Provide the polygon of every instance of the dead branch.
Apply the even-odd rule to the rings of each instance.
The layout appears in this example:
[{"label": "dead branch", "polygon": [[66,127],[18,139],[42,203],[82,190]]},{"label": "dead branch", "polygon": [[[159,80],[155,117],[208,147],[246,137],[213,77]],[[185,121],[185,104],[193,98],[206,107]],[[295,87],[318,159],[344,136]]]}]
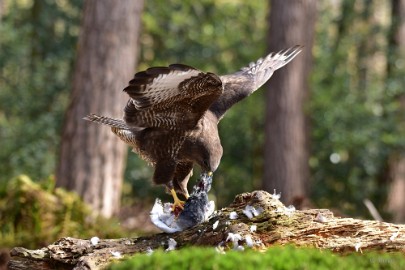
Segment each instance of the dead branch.
[{"label": "dead branch", "polygon": [[182,232],[171,234],[162,233],[146,237],[102,240],[95,244],[88,240],[69,238],[63,238],[48,246],[38,250],[28,250],[20,247],[12,249],[9,270],[26,269],[88,269],[101,269],[107,265],[113,260],[125,255],[131,255],[137,253],[143,253],[160,248],[167,249],[170,237],[177,242],[176,248],[181,248],[185,246],[221,246],[225,248],[237,248],[249,246],[256,249],[262,249],[275,244],[293,244],[299,246],[312,246],[322,249],[329,249],[336,252],[360,252],[368,250],[400,251],[405,252],[405,225],[390,224],[384,222],[335,217],[328,209],[315,209],[298,211],[284,206],[275,196],[262,190],[238,195],[229,207],[219,210],[209,221]]}]

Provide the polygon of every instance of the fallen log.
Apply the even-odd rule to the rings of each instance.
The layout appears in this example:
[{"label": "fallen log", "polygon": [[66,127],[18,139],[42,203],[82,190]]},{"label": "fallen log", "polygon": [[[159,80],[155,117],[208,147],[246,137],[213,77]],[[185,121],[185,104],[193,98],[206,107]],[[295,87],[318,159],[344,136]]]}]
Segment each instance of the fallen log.
[{"label": "fallen log", "polygon": [[30,250],[18,247],[11,250],[11,259],[8,265],[10,270],[29,269],[101,269],[108,265],[112,260],[137,253],[146,253],[159,248],[167,249],[180,248],[187,246],[211,246],[223,249],[242,249],[247,246],[256,249],[262,249],[275,244],[293,244],[297,246],[312,246],[321,249],[328,249],[338,253],[355,252],[362,252],[368,250],[398,251],[405,252],[405,225],[393,224],[384,222],[335,217],[328,209],[296,210],[292,207],[285,207],[278,199],[278,195],[272,195],[264,191],[255,191],[238,195],[230,206],[217,211],[210,220],[187,230],[172,234],[162,233],[145,237],[116,239],[87,239],[63,238],[48,246],[37,250]]}]

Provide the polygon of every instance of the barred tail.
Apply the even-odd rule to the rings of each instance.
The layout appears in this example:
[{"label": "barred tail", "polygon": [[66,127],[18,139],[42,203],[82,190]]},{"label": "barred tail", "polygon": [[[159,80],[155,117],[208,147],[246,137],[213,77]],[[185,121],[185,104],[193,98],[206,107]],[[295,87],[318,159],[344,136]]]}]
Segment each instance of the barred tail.
[{"label": "barred tail", "polygon": [[82,118],[85,120],[97,123],[106,125],[111,127],[125,130],[129,130],[131,129],[123,120],[110,118],[109,117],[101,116],[94,114],[90,114]]}]

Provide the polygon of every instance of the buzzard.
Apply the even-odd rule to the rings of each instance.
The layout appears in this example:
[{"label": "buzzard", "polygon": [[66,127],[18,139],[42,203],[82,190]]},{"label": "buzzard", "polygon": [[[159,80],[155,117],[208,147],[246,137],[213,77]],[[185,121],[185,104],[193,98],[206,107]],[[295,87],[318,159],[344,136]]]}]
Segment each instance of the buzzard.
[{"label": "buzzard", "polygon": [[210,72],[204,72],[192,67],[181,64],[173,64],[166,67],[153,67],[137,73],[124,90],[129,95],[129,99],[124,110],[124,120],[91,114],[84,119],[110,126],[112,130],[117,136],[131,147],[135,153],[155,167],[153,178],[154,184],[164,184],[170,191],[174,199],[174,207],[183,208],[183,203],[177,196],[176,191],[182,193],[187,200],[189,196],[187,186],[194,164],[198,164],[202,170],[211,174],[218,168],[223,151],[218,132],[218,124],[228,109],[241,100],[251,94],[260,87],[272,76],[273,72],[290,62],[301,50],[302,46],[296,46],[271,54],[252,63],[233,74],[219,76]]}]

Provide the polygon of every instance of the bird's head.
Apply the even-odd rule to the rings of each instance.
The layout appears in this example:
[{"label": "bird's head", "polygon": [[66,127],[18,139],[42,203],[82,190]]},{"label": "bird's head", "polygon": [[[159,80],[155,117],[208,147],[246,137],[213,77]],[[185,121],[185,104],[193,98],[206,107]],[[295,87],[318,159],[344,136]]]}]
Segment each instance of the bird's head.
[{"label": "bird's head", "polygon": [[204,157],[199,161],[196,162],[199,164],[203,171],[204,171],[210,174],[211,173],[215,172],[219,165],[222,154],[221,153],[220,157],[213,155],[205,157]]},{"label": "bird's head", "polygon": [[206,173],[212,173],[216,171],[220,163],[221,158],[223,153],[223,150],[221,144],[215,140],[207,142],[209,141],[200,138],[193,142],[186,142],[183,146],[182,151],[180,151],[180,155],[184,158],[192,161],[201,167],[202,171]]},{"label": "bird's head", "polygon": [[206,145],[205,144],[201,145],[197,151],[195,156],[196,158],[196,163],[201,167],[204,172],[208,173],[212,173],[216,171],[220,163],[223,152],[223,151],[222,147],[220,143],[211,142],[210,144]]},{"label": "bird's head", "polygon": [[183,144],[183,146],[179,152],[179,156],[185,159],[187,159],[197,164],[201,167],[202,171],[206,173],[212,173],[216,171],[220,163],[223,152],[223,149],[220,140],[217,127],[217,120],[214,115],[209,114],[204,116],[202,120],[194,131],[194,135],[189,137]]}]

